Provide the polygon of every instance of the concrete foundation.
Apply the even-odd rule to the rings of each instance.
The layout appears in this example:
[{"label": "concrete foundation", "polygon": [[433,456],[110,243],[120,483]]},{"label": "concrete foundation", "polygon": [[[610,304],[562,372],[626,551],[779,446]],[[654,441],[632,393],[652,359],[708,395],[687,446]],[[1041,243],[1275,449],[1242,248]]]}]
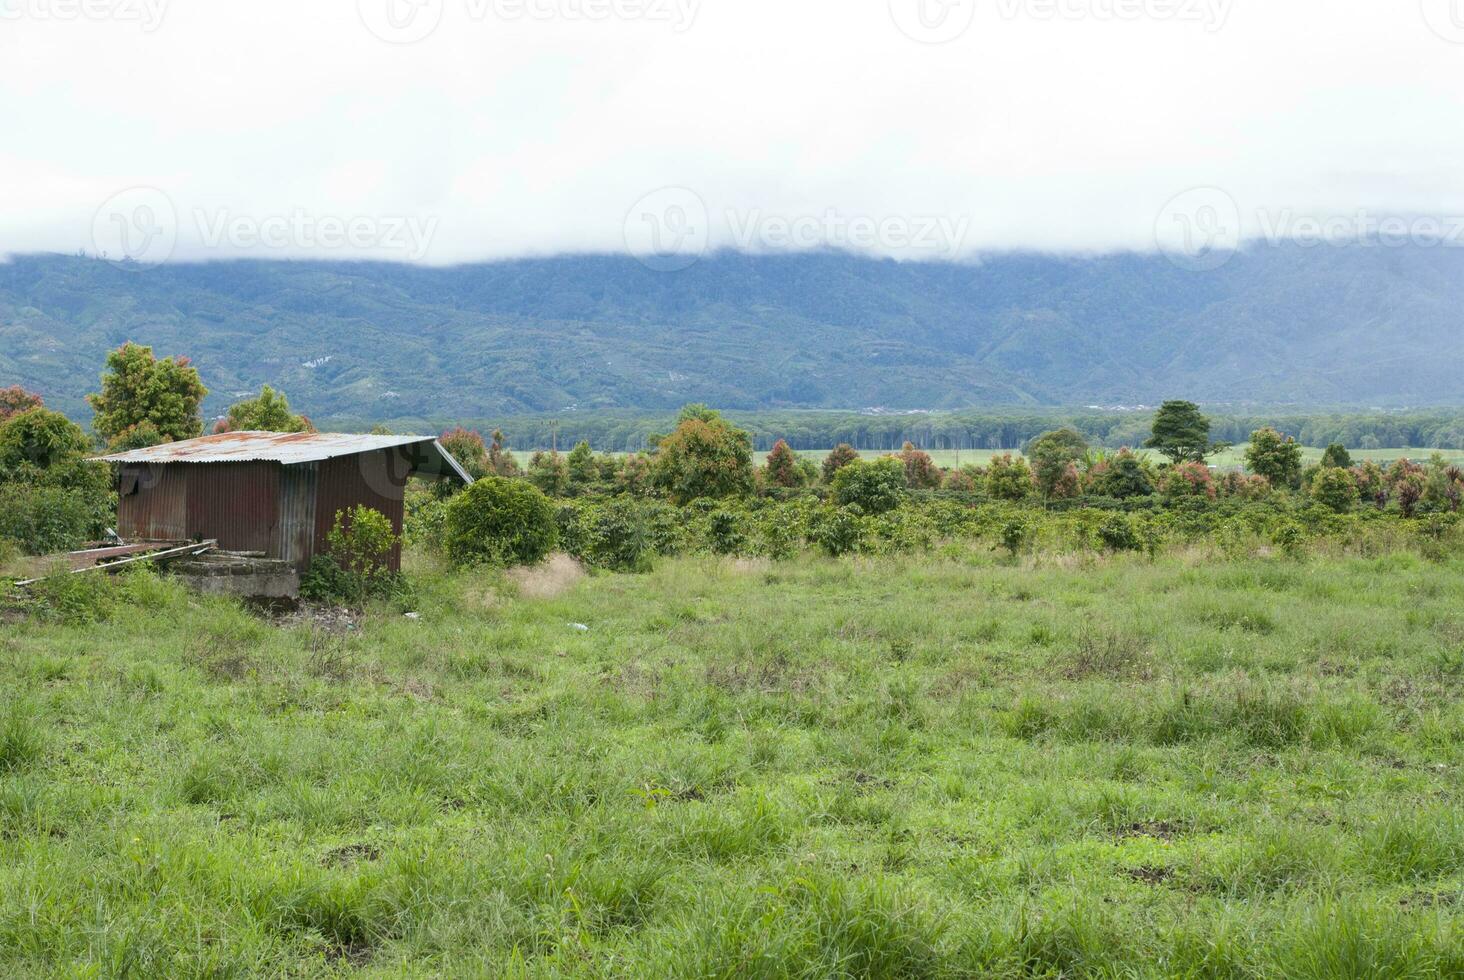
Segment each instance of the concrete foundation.
[{"label": "concrete foundation", "polygon": [[206,594],[215,594],[257,599],[294,599],[299,597],[300,575],[289,562],[258,557],[250,554],[212,551],[196,557],[170,563],[166,568],[169,573],[180,577],[189,587]]}]

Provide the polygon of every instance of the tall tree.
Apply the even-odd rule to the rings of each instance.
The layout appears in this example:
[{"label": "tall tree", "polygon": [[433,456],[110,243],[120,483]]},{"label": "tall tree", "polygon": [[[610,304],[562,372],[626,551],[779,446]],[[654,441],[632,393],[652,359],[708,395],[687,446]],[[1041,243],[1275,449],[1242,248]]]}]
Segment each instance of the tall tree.
[{"label": "tall tree", "polygon": [[314,431],[313,424],[304,416],[291,413],[287,396],[267,385],[263,385],[259,397],[239,402],[230,407],[226,418],[215,425],[215,433],[246,431],[255,431],[289,433]]},{"label": "tall tree", "polygon": [[31,409],[43,407],[43,401],[40,395],[27,391],[18,385],[13,385],[0,390],[0,422]]},{"label": "tall tree", "polygon": [[1031,461],[1034,475],[1039,489],[1045,497],[1050,498],[1070,495],[1071,472],[1078,461],[1082,460],[1089,449],[1086,441],[1075,429],[1065,428],[1042,434],[1027,445],[1025,453]]},{"label": "tall tree", "polygon": [[1194,403],[1181,400],[1171,400],[1163,403],[1155,417],[1150,438],[1144,444],[1146,448],[1153,448],[1175,464],[1188,461],[1203,462],[1209,456],[1228,448],[1227,444],[1210,442],[1210,421]]},{"label": "tall tree", "polygon": [[1300,486],[1302,473],[1302,450],[1293,438],[1286,437],[1272,427],[1265,427],[1254,432],[1245,453],[1246,464],[1252,472],[1267,478],[1275,488]]},{"label": "tall tree", "polygon": [[765,466],[765,477],[768,485],[786,488],[793,488],[803,485],[803,475],[798,466],[798,459],[785,440],[779,439],[769,454]]},{"label": "tall tree", "polygon": [[151,348],[129,342],[107,356],[106,369],[101,377],[101,392],[88,395],[87,399],[95,411],[94,429],[111,445],[135,445],[138,439],[161,442],[194,438],[202,433],[202,424],[199,409],[207,390],[187,357],[155,358]]},{"label": "tall tree", "polygon": [[682,410],[677,427],[670,435],[654,440],[653,480],[657,487],[679,504],[700,497],[723,497],[750,491],[752,484],[751,440],[748,433],[732,425],[717,413],[701,405],[690,405]]}]

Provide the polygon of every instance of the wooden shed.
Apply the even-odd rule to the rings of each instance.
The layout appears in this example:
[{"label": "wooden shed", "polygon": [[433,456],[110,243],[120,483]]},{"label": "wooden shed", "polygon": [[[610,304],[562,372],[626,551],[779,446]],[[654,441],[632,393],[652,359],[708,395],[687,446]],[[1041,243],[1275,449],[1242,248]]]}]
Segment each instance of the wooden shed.
[{"label": "wooden shed", "polygon": [[[246,431],[207,436],[101,457],[118,465],[118,533],[126,542],[216,539],[221,550],[258,553],[304,569],[315,554],[323,552],[337,512],[363,504],[386,514],[398,536],[403,528],[405,484],[413,476],[472,483],[471,478],[445,449],[432,437]],[[400,568],[399,547],[390,558],[393,569]]]}]

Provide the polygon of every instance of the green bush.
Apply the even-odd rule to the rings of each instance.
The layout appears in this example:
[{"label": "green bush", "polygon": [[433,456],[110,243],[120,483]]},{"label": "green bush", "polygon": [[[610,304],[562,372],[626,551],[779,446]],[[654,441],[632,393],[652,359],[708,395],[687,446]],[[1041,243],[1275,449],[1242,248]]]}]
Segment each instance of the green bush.
[{"label": "green bush", "polygon": [[97,529],[98,508],[95,500],[84,491],[55,486],[36,485],[24,483],[0,484],[0,537],[15,540],[26,553],[38,555],[74,550],[87,540]]},{"label": "green bush", "polygon": [[1133,523],[1125,515],[1115,514],[1104,519],[1098,526],[1096,534],[1106,549],[1113,551],[1137,551],[1143,547],[1143,542]]},{"label": "green bush", "polygon": [[372,508],[358,506],[337,513],[333,527],[327,537],[327,554],[315,556],[301,583],[301,595],[317,601],[337,601],[359,607],[369,598],[390,594],[395,576],[389,566],[391,552],[399,542],[388,517]]},{"label": "green bush", "polygon": [[[831,556],[837,556],[858,550],[863,539],[862,511],[856,504],[825,511],[812,527],[812,540]],[[900,469],[902,484],[904,469]],[[847,471],[848,465],[840,473]]]},{"label": "green bush", "polygon": [[480,564],[504,566],[516,564],[534,564],[544,559],[558,543],[558,528],[553,504],[543,493],[526,482],[490,476],[477,481],[451,500],[447,508],[443,533],[445,549],[450,560],[461,566]]},{"label": "green bush", "polygon": [[899,459],[888,457],[872,461],[856,460],[838,469],[833,482],[833,496],[840,506],[858,506],[864,513],[878,514],[894,509],[905,498],[906,480],[905,468]]}]

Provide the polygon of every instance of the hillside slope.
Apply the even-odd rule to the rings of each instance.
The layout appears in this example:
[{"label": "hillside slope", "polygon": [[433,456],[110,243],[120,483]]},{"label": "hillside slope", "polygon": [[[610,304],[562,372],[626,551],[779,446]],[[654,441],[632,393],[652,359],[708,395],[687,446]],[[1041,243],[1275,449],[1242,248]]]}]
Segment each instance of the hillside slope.
[{"label": "hillside slope", "polygon": [[24,256],[0,264],[0,385],[16,382],[43,392],[55,407],[83,416],[106,350],[130,339],[194,357],[211,389],[210,413],[264,381],[285,388],[297,407],[317,417],[483,416],[610,407],[669,408],[694,399],[728,408],[815,407],[930,409],[1007,405],[1151,403],[1178,394],[1209,402],[1396,406],[1464,403],[1464,249],[1355,247],[1264,247],[1245,252],[1216,273],[1185,273],[1157,256],[1062,257],[1021,254],[992,257],[979,264],[906,264],[835,254],[766,257],[722,253],[678,274],[656,273],[623,256],[569,256],[447,268],[361,263],[235,262],[128,269],[81,257]]}]

